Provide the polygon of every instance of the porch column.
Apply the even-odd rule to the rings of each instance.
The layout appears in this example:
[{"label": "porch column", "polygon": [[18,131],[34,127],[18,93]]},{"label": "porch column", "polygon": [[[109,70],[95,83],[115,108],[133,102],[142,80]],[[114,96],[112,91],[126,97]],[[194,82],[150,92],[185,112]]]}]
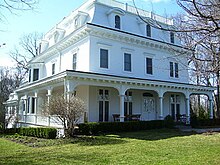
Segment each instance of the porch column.
[{"label": "porch column", "polygon": [[213,119],[213,100],[211,99],[210,98],[209,102],[210,116],[209,115],[210,119]]},{"label": "porch column", "polygon": [[186,99],[186,124],[190,124],[190,102],[188,96]]},{"label": "porch column", "polygon": [[[48,106],[50,104],[50,100],[52,93],[51,95],[52,91],[52,88],[48,88],[50,89],[47,89],[47,100]],[[47,122],[49,127],[50,125],[50,116],[48,116],[48,121]]]},{"label": "porch column", "polygon": [[28,104],[28,96],[26,94],[24,99],[25,103],[25,106],[24,119],[25,124],[27,122],[27,118]]},{"label": "porch column", "polygon": [[160,95],[159,100],[160,113],[159,116],[160,120],[163,120],[164,116],[163,118],[163,97],[161,96]]},{"label": "porch column", "polygon": [[38,107],[37,109],[38,96],[38,92],[35,92],[34,96],[35,102],[34,102],[35,116],[35,125],[37,122],[37,113]]},{"label": "porch column", "polygon": [[119,95],[120,99],[120,122],[124,122],[124,101],[125,95]]},{"label": "porch column", "polygon": [[76,83],[70,80],[65,80],[64,83],[64,95],[67,100],[69,100],[71,96],[75,96],[75,89],[77,85]]}]

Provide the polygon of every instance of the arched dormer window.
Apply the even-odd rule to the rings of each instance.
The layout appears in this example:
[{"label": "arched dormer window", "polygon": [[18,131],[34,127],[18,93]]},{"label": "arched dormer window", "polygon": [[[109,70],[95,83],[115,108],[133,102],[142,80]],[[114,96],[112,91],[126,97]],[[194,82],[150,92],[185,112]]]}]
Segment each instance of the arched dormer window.
[{"label": "arched dormer window", "polygon": [[120,29],[120,27],[121,21],[120,16],[116,15],[115,18],[115,28]]},{"label": "arched dormer window", "polygon": [[151,37],[151,28],[150,24],[147,24],[146,27],[146,35],[149,37]]}]

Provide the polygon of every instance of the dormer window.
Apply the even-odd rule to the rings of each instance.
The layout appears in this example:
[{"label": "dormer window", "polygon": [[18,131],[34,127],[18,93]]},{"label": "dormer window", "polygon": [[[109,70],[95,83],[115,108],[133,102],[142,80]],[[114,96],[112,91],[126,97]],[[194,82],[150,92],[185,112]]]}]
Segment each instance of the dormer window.
[{"label": "dormer window", "polygon": [[176,42],[174,40],[174,33],[172,32],[170,32],[170,42],[172,43]]},{"label": "dormer window", "polygon": [[146,33],[147,37],[151,37],[151,28],[150,24],[147,24],[146,27]]},{"label": "dormer window", "polygon": [[120,27],[121,21],[120,16],[116,15],[115,18],[115,28],[120,29]]},{"label": "dormer window", "polygon": [[33,81],[35,81],[39,80],[39,69],[34,69],[33,72]]}]

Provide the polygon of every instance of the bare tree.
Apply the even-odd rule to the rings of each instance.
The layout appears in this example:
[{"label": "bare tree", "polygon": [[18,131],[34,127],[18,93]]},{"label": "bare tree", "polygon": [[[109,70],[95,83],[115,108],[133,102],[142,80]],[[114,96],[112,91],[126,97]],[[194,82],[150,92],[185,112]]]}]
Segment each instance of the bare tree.
[{"label": "bare tree", "polygon": [[85,105],[83,101],[79,98],[75,96],[73,96],[68,99],[63,96],[65,95],[55,95],[50,98],[49,102],[45,103],[44,107],[43,105],[44,112],[43,110],[43,114],[48,115],[57,116],[62,123],[64,127],[65,130],[67,130],[67,133],[72,136],[74,132],[74,129],[76,125],[82,118],[85,111]]},{"label": "bare tree", "polygon": [[4,123],[3,124],[1,124],[5,126],[11,118],[7,118],[9,119],[5,120],[5,115],[6,113],[5,108],[3,103],[8,99],[11,92],[13,92],[14,89],[19,86],[21,80],[18,75],[20,74],[15,70],[15,71],[10,71],[9,69],[3,68],[1,69],[0,70],[0,123]]},{"label": "bare tree", "polygon": [[28,62],[32,59],[38,55],[39,55],[39,42],[43,35],[39,33],[35,32],[33,33],[32,33],[25,35],[21,38],[20,37],[19,48],[21,49],[16,48],[9,53],[12,59],[16,62],[18,70],[22,73],[23,77],[28,73]]},{"label": "bare tree", "polygon": [[[176,0],[177,4],[182,8],[185,13],[181,15],[175,16],[175,24],[172,26],[168,25],[164,25],[156,21],[152,21],[139,15],[140,18],[145,22],[149,24],[153,27],[165,31],[171,31],[175,33],[181,40],[183,44],[186,47],[194,51],[191,56],[188,57],[189,62],[188,63],[191,68],[191,73],[195,74],[196,84],[201,84],[210,85],[211,77],[216,77],[216,83],[218,87],[217,102],[217,114],[220,118],[220,96],[219,87],[220,81],[219,77],[220,64],[219,66],[220,54],[220,0]],[[134,6],[135,4],[135,0],[133,0]]]}]

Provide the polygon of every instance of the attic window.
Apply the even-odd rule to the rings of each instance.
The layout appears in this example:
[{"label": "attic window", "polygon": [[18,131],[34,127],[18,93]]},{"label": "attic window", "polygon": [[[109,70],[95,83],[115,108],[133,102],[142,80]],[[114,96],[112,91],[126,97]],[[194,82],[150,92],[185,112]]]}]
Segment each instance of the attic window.
[{"label": "attic window", "polygon": [[115,28],[120,29],[120,27],[121,21],[120,16],[116,15],[115,18]]}]

